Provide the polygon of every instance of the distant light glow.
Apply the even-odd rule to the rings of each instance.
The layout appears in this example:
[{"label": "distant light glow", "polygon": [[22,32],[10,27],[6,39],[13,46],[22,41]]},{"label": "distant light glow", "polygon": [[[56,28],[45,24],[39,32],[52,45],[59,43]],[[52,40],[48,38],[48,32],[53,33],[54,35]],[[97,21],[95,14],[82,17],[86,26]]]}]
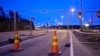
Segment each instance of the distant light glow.
[{"label": "distant light glow", "polygon": [[93,20],[89,19],[89,23],[90,22]]},{"label": "distant light glow", "polygon": [[42,26],[44,26],[43,23]]},{"label": "distant light glow", "polygon": [[59,20],[55,19],[55,23],[56,22]]},{"label": "distant light glow", "polygon": [[83,25],[85,25],[85,27],[89,27],[89,24],[87,23]]},{"label": "distant light glow", "polygon": [[73,8],[72,7],[71,12],[74,12],[76,10]]},{"label": "distant light glow", "polygon": [[[82,8],[82,12],[83,10],[82,16],[79,16],[77,15],[80,10],[80,0],[74,0],[76,1],[72,0],[67,1],[69,0],[43,0],[45,1],[41,0],[9,0],[9,2],[6,1],[8,0],[1,0],[0,2],[0,6],[3,7],[5,13],[5,17],[6,15],[9,19],[10,15],[9,17],[9,10],[18,11],[19,16],[23,18],[24,19],[30,20],[31,17],[33,17],[33,21],[32,19],[33,23],[34,23],[38,25],[41,25],[37,23],[39,22],[45,25],[47,21],[48,21],[52,24],[50,25],[54,25],[54,24],[59,21],[63,22],[64,25],[67,25],[66,20],[68,20],[68,18],[71,19],[69,24],[72,25],[80,25],[80,22],[78,21],[83,19],[81,18],[84,17],[84,21],[87,21],[89,17],[90,18],[92,14],[93,16],[93,22],[90,22],[94,25],[100,25],[100,19],[94,19],[100,14],[96,14],[97,11],[100,10],[100,6],[97,6],[100,4],[100,0],[92,0],[94,1],[88,0],[82,1],[82,6],[83,4]],[[88,12],[84,13],[84,11],[90,11],[92,12]],[[89,5],[85,4],[88,3],[89,3]],[[55,19],[57,19],[56,22],[55,21]],[[70,13],[65,12],[67,11]],[[48,20],[49,18],[51,20]],[[78,19],[79,17],[79,20]]]},{"label": "distant light glow", "polygon": [[39,25],[41,24],[39,23],[38,23]]},{"label": "distant light glow", "polygon": [[62,22],[58,22],[57,25],[62,25],[63,23]]},{"label": "distant light glow", "polygon": [[84,18],[81,19],[84,20]]},{"label": "distant light glow", "polygon": [[62,20],[64,17],[65,16],[61,16]]}]

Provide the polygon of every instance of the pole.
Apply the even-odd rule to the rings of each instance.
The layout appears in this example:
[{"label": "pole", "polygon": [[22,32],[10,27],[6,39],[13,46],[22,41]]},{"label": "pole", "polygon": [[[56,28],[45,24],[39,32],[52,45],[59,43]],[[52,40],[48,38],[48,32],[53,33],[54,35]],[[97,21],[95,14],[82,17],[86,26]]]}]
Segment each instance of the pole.
[{"label": "pole", "polygon": [[14,12],[14,31],[16,31],[16,12]]},{"label": "pole", "polygon": [[47,23],[47,34],[48,32],[48,21]]},{"label": "pole", "polygon": [[82,20],[80,18],[80,31],[82,31]]},{"label": "pole", "polygon": [[[68,19],[67,21],[67,31],[69,27],[68,26],[69,26],[68,23]],[[69,17],[66,18],[69,19]]]},{"label": "pole", "polygon": [[80,7],[81,9],[81,13],[82,11],[82,0],[79,2],[81,3]]},{"label": "pole", "polygon": [[[67,17],[67,33],[69,29],[70,20],[68,15]],[[69,13],[68,14],[69,16]]]},{"label": "pole", "polygon": [[[81,15],[80,24],[80,30],[82,31],[83,30],[82,19],[83,15],[82,17],[82,14]],[[82,0],[80,0],[80,5],[81,13],[82,13],[82,4]]]},{"label": "pole", "polygon": [[93,14],[92,17],[91,15],[92,19],[91,22],[92,20],[91,24],[93,27]]},{"label": "pole", "polygon": [[57,29],[57,19],[55,19],[55,29]]},{"label": "pole", "polygon": [[30,18],[30,36],[32,36],[32,18]]},{"label": "pole", "polygon": [[91,17],[91,28],[92,30],[93,22],[93,14]]},{"label": "pole", "polygon": [[[73,30],[74,27],[73,26],[73,21],[72,24],[72,32]],[[72,13],[72,20],[73,18],[73,11]]]},{"label": "pole", "polygon": [[63,22],[64,16],[61,16],[62,21],[62,25],[63,27]]}]

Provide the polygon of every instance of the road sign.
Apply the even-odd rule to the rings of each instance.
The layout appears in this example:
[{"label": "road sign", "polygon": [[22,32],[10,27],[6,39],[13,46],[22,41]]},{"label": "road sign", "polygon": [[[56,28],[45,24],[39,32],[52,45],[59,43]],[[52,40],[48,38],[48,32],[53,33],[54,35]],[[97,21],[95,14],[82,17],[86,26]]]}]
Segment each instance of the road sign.
[{"label": "road sign", "polygon": [[99,19],[100,17],[100,10],[98,10],[96,14]]},{"label": "road sign", "polygon": [[82,19],[82,12],[78,12],[78,18],[81,19]]}]

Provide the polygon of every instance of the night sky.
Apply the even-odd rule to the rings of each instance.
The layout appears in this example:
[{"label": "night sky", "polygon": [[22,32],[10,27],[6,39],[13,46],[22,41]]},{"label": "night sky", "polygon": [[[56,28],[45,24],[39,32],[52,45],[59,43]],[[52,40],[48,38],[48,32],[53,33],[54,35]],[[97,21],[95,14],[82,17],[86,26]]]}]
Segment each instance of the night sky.
[{"label": "night sky", "polygon": [[[76,11],[80,11],[80,0],[0,0],[0,6],[3,7],[4,10],[12,10],[16,11],[17,9],[17,11],[24,10],[66,10],[70,12],[19,12],[20,15],[25,18],[30,19],[28,18],[33,17],[35,18],[34,23],[35,21],[35,25],[44,25],[48,22],[50,25],[54,25],[56,24],[55,20],[57,20],[58,24],[62,24],[66,25],[67,23],[68,17],[70,20],[69,19],[70,23],[68,24],[73,25],[79,25],[78,13]],[[91,10],[92,11],[96,11],[100,9],[100,0],[82,0],[82,9],[83,11],[87,11]],[[100,18],[97,18],[96,16],[96,12],[83,12],[83,22],[88,22],[92,17],[93,15],[93,25],[100,25]],[[70,10],[72,9],[73,8],[75,9],[75,12],[73,12],[73,15]],[[61,17],[62,15],[63,17],[63,18]]]}]

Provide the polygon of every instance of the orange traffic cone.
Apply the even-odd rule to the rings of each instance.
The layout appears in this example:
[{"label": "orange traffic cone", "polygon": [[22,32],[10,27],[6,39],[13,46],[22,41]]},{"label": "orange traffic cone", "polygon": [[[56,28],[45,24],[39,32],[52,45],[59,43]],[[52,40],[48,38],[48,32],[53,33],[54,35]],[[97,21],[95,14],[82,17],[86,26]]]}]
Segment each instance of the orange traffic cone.
[{"label": "orange traffic cone", "polygon": [[48,54],[51,55],[60,55],[61,53],[61,51],[59,51],[57,40],[57,35],[55,30],[54,33],[52,44],[51,53]]},{"label": "orange traffic cone", "polygon": [[19,40],[18,31],[17,29],[15,34],[14,41],[14,49],[12,50],[17,51],[22,50],[20,47]]}]

